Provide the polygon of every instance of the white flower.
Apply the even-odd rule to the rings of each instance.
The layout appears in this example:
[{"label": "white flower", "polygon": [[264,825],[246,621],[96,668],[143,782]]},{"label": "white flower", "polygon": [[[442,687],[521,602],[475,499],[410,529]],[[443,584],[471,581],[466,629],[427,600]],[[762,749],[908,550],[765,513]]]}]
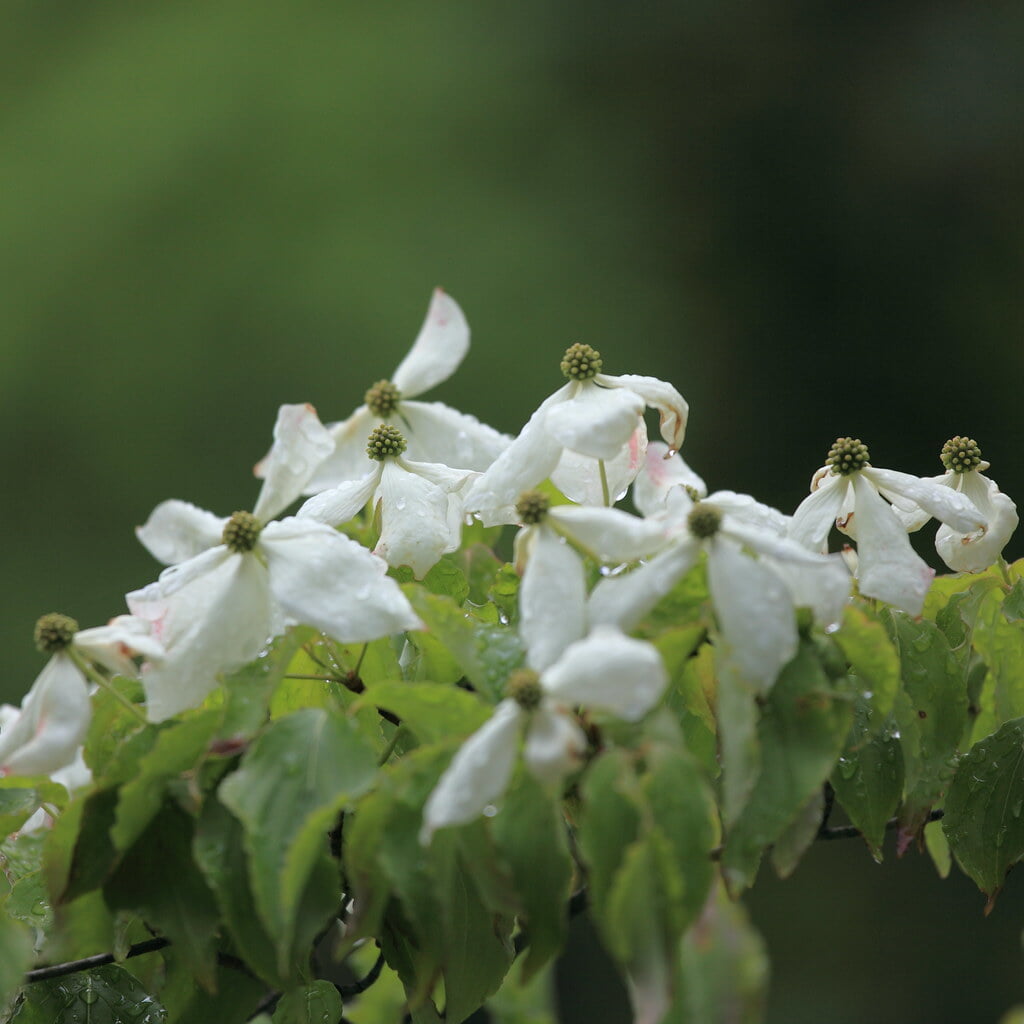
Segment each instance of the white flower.
[{"label": "white flower", "polygon": [[146,546],[164,561],[187,559],[165,570],[157,582],[126,596],[131,611],[150,622],[168,652],[163,664],[146,666],[143,675],[149,717],[156,722],[200,703],[216,684],[216,675],[253,660],[269,639],[291,624],[308,624],[343,642],[362,642],[422,625],[396,583],[387,577],[385,564],[350,538],[315,520],[292,517],[273,522],[266,521],[296,498],[330,442],[310,406],[284,406],[280,413],[263,488],[253,513],[237,512],[225,520],[181,502],[164,502],[138,533]]},{"label": "white flower", "polygon": [[438,828],[468,823],[503,794],[511,778],[524,729],[523,756],[528,770],[545,785],[557,786],[586,749],[586,739],[570,709],[578,705],[609,712],[627,721],[637,721],[658,701],[668,681],[658,652],[650,644],[626,637],[613,628],[598,628],[589,636],[569,645],[555,662],[539,673],[524,669],[509,680],[509,696],[497,706],[492,717],[462,745],[425,804],[420,840],[427,845]]},{"label": "white flower", "polygon": [[[937,551],[949,568],[957,572],[982,572],[996,561],[1018,525],[1019,519],[1015,503],[1001,491],[995,482],[983,474],[990,464],[983,460],[977,444],[969,438],[957,436],[946,442],[940,456],[947,470],[943,475],[929,478],[932,482],[963,493],[987,520],[987,528],[966,532],[957,530],[946,524],[939,526],[935,541]],[[905,510],[894,505],[894,511],[907,530],[917,530],[932,517],[928,512],[915,505]]]},{"label": "white flower", "polygon": [[[371,432],[368,445],[364,447],[362,478],[346,481],[311,498],[301,507],[298,514],[301,519],[339,526],[351,519],[369,503],[380,520],[380,538],[373,552],[392,566],[408,565],[419,579],[445,554],[459,548],[464,513],[460,489],[475,473],[469,470],[453,469],[441,464],[408,461],[401,457],[406,443],[403,435],[393,427],[383,424]],[[368,454],[373,468],[366,474],[366,462]]]},{"label": "white flower", "polygon": [[913,615],[919,615],[935,572],[914,552],[897,510],[909,513],[918,507],[960,533],[970,533],[987,528],[986,519],[966,495],[935,482],[904,473],[870,466],[867,448],[858,439],[840,438],[834,444],[824,467],[817,471],[812,481],[812,493],[796,508],[788,535],[812,551],[825,551],[832,524],[857,541],[858,582],[861,593],[884,601]]},{"label": "white flower", "polygon": [[681,486],[695,499],[707,497],[707,487],[703,479],[687,465],[678,452],[673,452],[664,442],[651,442],[647,449],[645,461],[633,484],[633,503],[644,516],[653,516],[665,511],[666,501],[673,489]]},{"label": "white flower", "polygon": [[572,345],[566,354],[561,366],[569,382],[543,402],[515,440],[475,482],[467,495],[466,510],[479,513],[485,525],[513,521],[512,507],[520,495],[550,476],[573,501],[608,504],[617,499],[642,466],[646,444],[643,415],[647,405],[659,409],[662,435],[671,449],[677,449],[683,441],[688,413],[687,403],[671,385],[652,377],[629,375],[613,376],[601,373],[600,355],[587,345]]},{"label": "white flower", "polygon": [[412,400],[452,376],[469,350],[470,330],[458,303],[440,289],[436,289],[417,339],[390,379],[379,381],[366,391],[365,400],[347,419],[327,427],[335,444],[333,454],[322,463],[304,493],[314,494],[365,473],[365,438],[378,423],[399,424],[408,441],[410,458],[475,470],[487,468],[512,439],[475,419],[440,402],[429,403]]},{"label": "white flower", "polygon": [[748,496],[721,491],[695,503],[681,486],[667,492],[665,518],[673,534],[671,546],[634,571],[599,581],[588,602],[591,622],[611,623],[626,631],[634,627],[698,561],[702,550],[707,552],[708,585],[721,634],[723,656],[763,692],[773,685],[779,671],[795,654],[798,642],[794,606],[811,606],[819,618],[836,619],[849,590],[849,575],[838,557],[813,553],[781,535],[785,517]]}]

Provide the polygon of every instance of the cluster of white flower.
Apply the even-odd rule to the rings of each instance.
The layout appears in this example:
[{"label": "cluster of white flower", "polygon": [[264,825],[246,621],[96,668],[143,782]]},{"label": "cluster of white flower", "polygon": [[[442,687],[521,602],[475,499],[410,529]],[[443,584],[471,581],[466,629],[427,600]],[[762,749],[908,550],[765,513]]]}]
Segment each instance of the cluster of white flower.
[{"label": "cluster of white flower", "polygon": [[[808,608],[823,625],[838,621],[851,589],[851,570],[861,594],[919,615],[933,572],[912,548],[907,534],[936,517],[938,553],[954,571],[979,572],[997,559],[1018,521],[1015,506],[981,471],[988,467],[973,440],[956,437],[942,451],[946,475],[929,480],[873,467],[860,440],[840,437],[812,481],[812,492],[791,517],[739,493],[708,490],[678,455],[688,419],[688,404],[672,386],[652,377],[604,374],[600,354],[586,344],[572,344],[560,364],[567,383],[544,401],[514,439],[440,403],[412,400],[452,375],[469,349],[469,330],[458,304],[438,289],[418,338],[391,380],[377,381],[348,420],[324,427],[310,405],[286,405],[280,409],[271,450],[255,469],[263,485],[253,509],[222,518],[177,499],[161,504],[136,533],[166,569],[153,584],[126,595],[129,611],[104,628],[81,631],[63,615],[41,619],[37,641],[52,657],[18,710],[8,709],[0,740],[0,769],[6,774],[52,773],[73,764],[89,723],[90,686],[109,685],[112,675],[140,676],[149,720],[158,721],[202,704],[224,674],[254,659],[272,638],[294,624],[311,626],[341,643],[364,642],[424,627],[388,569],[407,566],[419,580],[447,553],[457,549],[468,516],[490,525],[519,523],[515,563],[521,575],[518,626],[529,666],[509,679],[506,698],[455,756],[424,808],[423,842],[439,828],[472,820],[503,794],[522,746],[526,768],[547,785],[561,784],[587,747],[578,709],[635,721],[653,709],[666,687],[666,672],[653,645],[628,635],[685,574],[704,558],[717,628],[714,640],[721,662],[764,693],[797,649],[797,608]],[[377,543],[371,552],[338,529],[364,513],[375,526]],[[857,543],[856,554],[827,554],[832,524]],[[657,409],[663,441],[648,442],[645,413]],[[631,488],[637,515],[612,507]],[[309,497],[295,515],[278,518],[301,496]],[[603,567],[595,586],[588,583],[592,565]],[[571,503],[551,505],[555,487]]]}]

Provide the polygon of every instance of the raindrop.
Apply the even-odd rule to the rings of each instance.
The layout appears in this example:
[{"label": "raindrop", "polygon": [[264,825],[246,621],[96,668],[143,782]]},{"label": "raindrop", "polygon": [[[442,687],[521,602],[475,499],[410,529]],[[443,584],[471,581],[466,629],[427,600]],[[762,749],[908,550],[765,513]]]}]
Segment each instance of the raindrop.
[{"label": "raindrop", "polygon": [[406,508],[407,504],[406,499],[400,498],[396,501],[395,506],[396,510],[402,511]]},{"label": "raindrop", "polygon": [[489,817],[493,817],[499,812],[496,806],[489,804],[484,807],[482,812],[484,816]]}]

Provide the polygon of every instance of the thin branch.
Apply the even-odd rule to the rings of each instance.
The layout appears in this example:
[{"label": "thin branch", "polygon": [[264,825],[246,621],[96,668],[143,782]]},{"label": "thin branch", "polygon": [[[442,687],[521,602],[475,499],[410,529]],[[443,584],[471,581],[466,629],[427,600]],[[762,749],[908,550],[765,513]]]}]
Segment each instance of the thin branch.
[{"label": "thin branch", "polygon": [[364,977],[348,985],[335,984],[335,986],[343,999],[358,995],[372,986],[378,979],[382,971],[385,961],[382,951],[373,965]]},{"label": "thin branch", "polygon": [[[24,979],[26,984],[47,980],[114,963],[116,959],[112,953],[104,953],[80,959],[34,969],[26,972]],[[158,937],[131,945],[124,959],[131,958],[165,948],[171,944],[168,938]]]}]

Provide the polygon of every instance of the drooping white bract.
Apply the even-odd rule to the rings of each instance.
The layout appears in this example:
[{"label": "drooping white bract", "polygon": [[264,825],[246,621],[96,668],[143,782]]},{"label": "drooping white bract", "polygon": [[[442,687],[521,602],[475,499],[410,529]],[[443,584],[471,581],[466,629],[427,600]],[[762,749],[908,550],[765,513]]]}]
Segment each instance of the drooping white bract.
[{"label": "drooping white bract", "polygon": [[[556,660],[538,672],[536,668],[514,674],[509,683],[509,696],[498,704],[492,717],[462,745],[426,802],[420,840],[427,845],[438,828],[471,822],[504,793],[512,775],[521,744],[526,768],[545,785],[557,786],[586,750],[586,739],[571,710],[578,705],[608,712],[627,721],[637,721],[656,704],[668,682],[665,669],[653,645],[627,637],[612,627],[599,627],[584,638],[568,645]],[[525,729],[525,743],[520,739]]]},{"label": "drooping white bract", "polygon": [[269,519],[295,499],[332,442],[310,406],[284,406],[279,415],[263,488],[253,513],[238,512],[225,520],[181,502],[164,502],[138,534],[149,549],[165,562],[182,556],[186,559],[164,571],[157,582],[126,596],[131,611],[150,622],[168,654],[163,663],[143,668],[149,718],[157,722],[189,707],[197,706],[216,685],[217,675],[251,661],[272,637],[291,624],[308,624],[342,642],[363,642],[422,625],[396,583],[386,576],[386,565],[355,541],[310,518]]},{"label": "drooping white bract", "polygon": [[[966,532],[957,530],[944,522],[936,533],[935,547],[948,567],[957,572],[982,572],[996,561],[1018,525],[1020,519],[1013,499],[1001,492],[996,482],[982,474],[991,464],[982,459],[980,449],[972,439],[956,436],[945,443],[940,456],[947,470],[943,475],[929,478],[933,482],[965,494],[987,521],[987,528]],[[932,516],[916,504],[912,508],[904,509],[894,505],[894,510],[906,529],[912,531],[920,529]]]},{"label": "drooping white bract", "polygon": [[511,510],[519,496],[549,477],[571,498],[582,503],[608,504],[620,497],[643,463],[647,440],[642,418],[648,405],[659,410],[662,436],[673,450],[683,442],[689,406],[673,386],[656,378],[636,375],[613,376],[601,373],[601,357],[590,345],[572,345],[562,361],[562,371],[570,381],[543,402],[515,440],[475,482],[467,494],[466,510],[479,514],[485,525],[515,521]]},{"label": "drooping white bract", "polygon": [[348,480],[309,499],[299,510],[299,519],[338,526],[350,520],[369,503],[380,520],[380,538],[373,552],[392,566],[410,566],[416,578],[422,578],[443,554],[458,549],[464,515],[461,488],[476,474],[469,470],[451,468],[442,464],[415,462],[404,459],[405,438],[396,428],[383,424],[371,432],[368,444],[364,445],[362,477]]},{"label": "drooping white bract", "polygon": [[858,439],[840,437],[831,448],[825,465],[814,474],[811,493],[795,511],[788,531],[791,538],[813,551],[825,551],[832,524],[857,541],[858,586],[862,594],[882,600],[914,616],[920,615],[935,572],[915,553],[896,509],[909,512],[916,506],[960,533],[971,533],[987,528],[986,518],[965,494],[931,480],[871,466],[867,447]]},{"label": "drooping white bract", "polygon": [[647,449],[645,460],[633,484],[632,500],[635,506],[645,516],[656,516],[665,512],[667,498],[674,488],[683,487],[694,500],[706,497],[708,492],[705,482],[682,458],[678,452],[674,452],[663,442],[651,442]]},{"label": "drooping white bract", "polygon": [[435,290],[417,339],[390,379],[378,381],[365,393],[365,401],[346,420],[327,426],[336,447],[310,480],[305,494],[314,494],[361,476],[365,471],[365,438],[381,422],[399,427],[407,439],[410,459],[474,470],[484,470],[512,442],[510,437],[440,402],[421,402],[412,399],[451,377],[469,350],[470,330],[459,304],[439,288]]},{"label": "drooping white bract", "polygon": [[90,684],[70,651],[116,674],[135,676],[136,670],[132,656],[140,655],[154,662],[163,657],[163,648],[153,636],[147,623],[128,615],[116,617],[107,626],[78,630],[76,623],[64,616],[43,616],[37,627],[37,644],[52,656],[31,687],[20,708],[7,713],[0,739],[0,775],[34,775],[51,773],[72,764],[83,741],[91,719]]},{"label": "drooping white bract", "polygon": [[773,685],[780,669],[793,657],[798,645],[794,607],[812,607],[817,617],[830,621],[838,617],[849,590],[849,576],[839,557],[813,553],[783,536],[784,516],[749,497],[724,490],[695,503],[683,487],[675,486],[666,492],[664,517],[672,538],[670,546],[634,571],[600,580],[590,597],[588,612],[591,622],[614,624],[625,631],[633,628],[696,564],[703,550],[707,555],[708,585],[722,639],[721,654],[750,682],[764,692]]}]

